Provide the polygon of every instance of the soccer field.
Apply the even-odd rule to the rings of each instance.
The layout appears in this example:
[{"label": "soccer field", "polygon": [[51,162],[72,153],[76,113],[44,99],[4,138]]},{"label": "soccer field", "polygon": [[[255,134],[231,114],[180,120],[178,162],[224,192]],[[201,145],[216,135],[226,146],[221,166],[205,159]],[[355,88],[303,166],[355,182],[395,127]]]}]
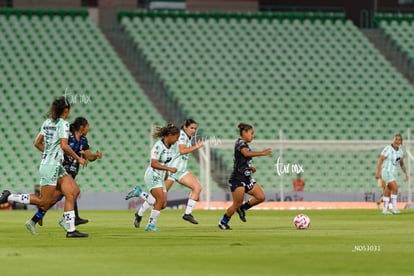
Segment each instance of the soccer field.
[{"label": "soccer field", "polygon": [[[90,219],[89,224],[79,226],[78,230],[91,234],[88,239],[67,239],[63,230],[56,224],[63,211],[50,211],[45,218],[43,227],[38,227],[38,235],[33,236],[24,228],[24,222],[32,216],[33,211],[0,211],[0,226],[1,240],[0,249],[1,275],[412,275],[414,270],[412,263],[414,238],[414,210],[402,210],[402,214],[397,216],[382,216],[379,210],[322,210],[304,211],[311,217],[311,227],[307,230],[295,230],[292,225],[293,217],[301,211],[269,211],[250,210],[247,214],[247,223],[242,223],[236,214],[230,223],[234,230],[226,231],[218,229],[217,224],[224,211],[195,211],[194,215],[199,221],[200,225],[193,225],[181,219],[182,210],[162,210],[158,225],[162,232],[145,232],[143,228],[134,229],[133,222],[134,211],[81,211],[81,216]],[[145,226],[148,213],[143,220]]]}]

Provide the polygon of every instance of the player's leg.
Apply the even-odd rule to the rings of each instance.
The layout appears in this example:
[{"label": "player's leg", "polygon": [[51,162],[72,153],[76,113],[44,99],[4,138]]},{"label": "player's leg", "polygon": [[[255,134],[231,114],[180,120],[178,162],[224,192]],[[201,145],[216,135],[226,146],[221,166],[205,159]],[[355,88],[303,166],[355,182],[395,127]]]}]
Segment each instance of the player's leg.
[{"label": "player's leg", "polygon": [[233,201],[232,205],[228,208],[218,224],[218,227],[223,230],[231,230],[231,228],[228,224],[231,218],[236,211],[243,203],[244,196],[245,192],[245,190],[244,186],[237,186],[237,187],[232,184],[232,189],[231,187]]},{"label": "player's leg", "polygon": [[158,220],[160,213],[160,211],[166,207],[166,194],[167,194],[163,187],[156,187],[152,189],[151,188],[151,193],[155,200],[148,223],[145,229],[145,231],[159,231],[158,227],[156,227],[156,223]]},{"label": "player's leg", "polygon": [[[74,203],[75,219],[75,226],[82,224],[84,224],[88,223],[88,220],[86,219],[80,218],[79,213],[78,204],[78,200],[76,199]],[[76,174],[69,173],[75,181],[76,175]]]},{"label": "player's leg", "polygon": [[196,177],[192,174],[188,172],[188,173],[184,174],[179,180],[179,183],[186,187],[190,188],[191,190],[184,215],[183,214],[183,219],[189,221],[189,222],[194,224],[198,224],[198,223],[194,218],[192,214],[192,212],[198,200],[199,200],[202,187],[200,183]]},{"label": "player's leg", "polygon": [[[145,200],[139,209],[134,215],[134,225],[136,228],[140,227],[140,223],[144,214],[148,209],[152,208],[154,203],[155,203],[155,199],[151,193],[144,192],[142,188],[138,185],[134,188],[135,189],[130,190],[125,198],[127,200],[133,197],[140,197]],[[153,181],[154,183],[154,178],[151,172],[152,171],[146,171],[145,175],[144,176],[144,180],[148,189],[150,190],[155,187]],[[165,186],[165,184],[159,183],[158,183],[160,187]]]},{"label": "player's leg", "polygon": [[165,184],[167,191],[168,192],[171,188],[175,181],[172,177],[171,179],[170,176],[165,180]]},{"label": "player's leg", "polygon": [[237,213],[239,214],[240,219],[244,222],[246,222],[246,211],[252,207],[264,201],[265,199],[265,195],[263,190],[260,185],[252,180],[252,182],[246,188],[246,193],[247,193],[252,196],[249,200],[243,203],[239,209],[237,209]]},{"label": "player's leg", "polygon": [[82,224],[84,224],[88,223],[88,219],[86,219],[80,218],[79,213],[78,204],[78,200],[75,200],[74,206],[75,216],[75,226]]},{"label": "player's leg", "polygon": [[65,197],[64,210],[64,217],[65,219],[67,232],[66,237],[73,238],[88,237],[88,234],[81,233],[76,230],[75,223],[75,218],[74,203],[80,192],[79,187],[73,178],[68,174],[64,174],[66,175],[60,177],[58,181],[58,186],[62,193]]},{"label": "player's leg", "polygon": [[386,215],[391,214],[388,210],[388,206],[389,206],[391,192],[388,186],[388,184],[384,190],[383,199],[383,205],[382,214]]},{"label": "player's leg", "polygon": [[[41,186],[39,196],[34,195],[30,195],[30,201],[39,203],[38,210],[31,220],[30,218],[29,220],[25,222],[25,226],[31,233],[32,234],[37,234],[36,228],[36,224],[46,213],[48,209],[52,206],[53,206],[53,203],[50,204],[46,202],[49,202],[54,201],[53,199],[57,200],[55,199],[60,196],[60,192],[56,190],[56,186],[54,185],[43,185],[45,186]],[[46,203],[41,203],[43,198],[43,201]]]},{"label": "player's leg", "polygon": [[[43,218],[46,214],[47,211],[40,207],[38,207],[37,211],[31,219],[25,223],[29,223],[30,222],[34,224],[35,225],[38,223],[41,227],[42,225],[41,221],[42,223]],[[63,195],[61,195],[59,191],[56,190],[56,187],[55,190],[55,195],[52,196],[56,197],[57,195],[57,199],[55,202],[51,207],[57,203],[57,202],[62,200],[63,199]],[[39,194],[40,196],[40,193]]]},{"label": "player's leg", "polygon": [[388,171],[387,170],[383,170],[381,173],[381,177],[384,181],[385,183],[385,187],[383,195],[383,205],[382,214],[387,215],[391,214],[392,213],[388,211],[388,208],[390,200],[391,191],[388,185],[390,182],[395,181],[395,177]]},{"label": "player's leg", "polygon": [[142,187],[138,185],[129,191],[128,192],[125,198],[125,200],[127,200],[134,197],[139,197],[146,201],[151,205],[153,205],[155,201],[155,200],[151,194],[144,191],[143,191]]},{"label": "player's leg", "polygon": [[395,181],[391,181],[388,185],[389,188],[391,193],[390,197],[392,209],[392,213],[395,214],[400,214],[400,212],[397,207],[398,188],[397,182]]},{"label": "player's leg", "polygon": [[381,178],[379,178],[378,181],[378,187],[380,187],[381,188],[383,193],[382,194],[377,202],[378,209],[380,207],[383,202],[384,191],[386,186],[386,185],[385,181]]},{"label": "player's leg", "polygon": [[259,184],[257,182],[250,191],[246,192],[253,197],[249,199],[249,200],[242,205],[243,210],[247,210],[254,206],[264,202],[265,198],[265,194],[263,190]]}]

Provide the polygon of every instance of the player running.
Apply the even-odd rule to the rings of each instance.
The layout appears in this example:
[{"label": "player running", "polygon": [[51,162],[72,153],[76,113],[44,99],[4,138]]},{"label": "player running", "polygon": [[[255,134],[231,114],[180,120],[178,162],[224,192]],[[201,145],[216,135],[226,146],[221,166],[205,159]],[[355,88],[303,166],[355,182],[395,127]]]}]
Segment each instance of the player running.
[{"label": "player running", "polygon": [[[172,147],[173,155],[171,166],[177,168],[177,173],[169,173],[168,178],[165,183],[168,192],[173,184],[177,182],[182,185],[191,189],[191,190],[184,214],[181,218],[194,224],[198,224],[198,221],[194,219],[192,212],[196,204],[199,199],[202,188],[200,183],[196,177],[187,169],[188,159],[189,159],[187,155],[203,146],[203,142],[201,140],[196,142],[196,144],[192,147],[191,138],[195,135],[197,128],[197,123],[192,119],[186,119],[181,127],[179,139]],[[135,219],[134,224],[137,229],[140,225],[140,222],[144,214],[151,206],[149,202],[145,201],[135,215]]]},{"label": "player running", "polygon": [[[378,162],[377,169],[375,177],[378,179],[382,178],[386,184],[383,197],[383,207],[382,214],[386,215],[391,214],[400,214],[400,212],[397,208],[398,186],[396,181],[398,174],[398,167],[400,167],[405,175],[405,179],[408,180],[408,174],[407,174],[403,159],[403,151],[401,147],[403,139],[401,134],[396,134],[391,145],[386,146],[381,153]],[[390,199],[391,199],[392,209],[391,213],[388,211],[388,207]]]},{"label": "player running", "polygon": [[[71,148],[78,156],[82,156],[89,161],[94,161],[102,158],[102,152],[98,151],[97,150],[95,154],[91,152],[86,135],[88,134],[89,130],[89,124],[86,118],[82,117],[78,117],[70,126],[70,132],[68,142]],[[75,159],[65,152],[64,157],[63,166],[66,172],[71,175],[74,180],[79,172],[79,164],[76,159]],[[26,227],[32,234],[36,234],[36,223],[40,223],[46,212],[39,207],[37,211],[31,219],[26,222]],[[77,200],[75,200],[74,208],[75,214],[75,225],[85,224],[89,221],[79,217]],[[59,225],[65,229],[66,225],[63,219],[59,221]],[[59,202],[64,196],[60,196],[58,200]],[[37,149],[41,150],[41,146]]]},{"label": "player running", "polygon": [[[252,164],[252,157],[269,155],[273,152],[270,148],[259,152],[252,151],[248,144],[254,139],[254,130],[252,126],[248,124],[240,123],[238,126],[240,134],[240,138],[235,142],[234,155],[233,163],[234,161],[233,171],[229,179],[230,189],[232,193],[233,203],[226,211],[219,223],[218,227],[223,230],[231,230],[231,228],[228,224],[233,214],[237,212],[240,218],[243,222],[246,222],[245,211],[265,200],[265,195],[260,185],[252,178],[251,174],[256,172],[256,170]],[[252,196],[249,200],[243,203],[245,193],[246,193]]]},{"label": "player running", "polygon": [[80,192],[78,185],[71,176],[67,174],[62,164],[64,152],[68,154],[78,162],[81,166],[86,166],[87,161],[76,154],[71,148],[68,143],[69,129],[69,124],[66,120],[70,113],[70,104],[65,97],[59,97],[53,101],[48,114],[49,119],[45,120],[35,141],[35,146],[41,150],[43,154],[39,170],[41,176],[40,185],[40,197],[34,194],[12,194],[8,191],[4,191],[0,197],[0,203],[8,202],[16,202],[24,204],[31,204],[36,205],[44,211],[47,211],[56,201],[61,194],[65,195],[64,212],[63,216],[65,220],[67,232],[66,238],[79,238],[88,237],[88,235],[77,231],[75,227],[75,218],[74,203]]},{"label": "player running", "polygon": [[[145,227],[145,231],[160,231],[156,224],[161,210],[165,208],[167,203],[167,190],[165,185],[165,181],[168,176],[168,172],[173,173],[177,173],[177,168],[170,165],[173,158],[173,153],[172,146],[177,142],[180,133],[180,129],[172,124],[168,124],[166,127],[157,127],[153,135],[154,138],[161,138],[154,145],[151,151],[151,159],[150,164],[147,168],[144,176],[144,180],[151,194],[155,199],[149,220],[147,226]],[[142,189],[137,185],[133,190],[129,191],[125,199],[140,196],[142,197]]]}]

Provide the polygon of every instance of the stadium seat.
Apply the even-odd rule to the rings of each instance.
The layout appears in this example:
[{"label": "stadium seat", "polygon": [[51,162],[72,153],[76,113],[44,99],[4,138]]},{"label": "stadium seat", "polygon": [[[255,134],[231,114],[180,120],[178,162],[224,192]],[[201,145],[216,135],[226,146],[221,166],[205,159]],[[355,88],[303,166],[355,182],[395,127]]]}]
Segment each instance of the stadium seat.
[{"label": "stadium seat", "polygon": [[[147,56],[148,61],[163,78],[168,89],[180,102],[187,115],[196,119],[206,135],[216,135],[223,139],[235,139],[237,122],[251,122],[254,126],[257,137],[268,139],[278,139],[278,129],[282,130],[288,139],[388,139],[395,128],[404,130],[414,118],[412,113],[392,126],[381,119],[385,114],[379,114],[375,103],[383,101],[383,92],[398,91],[401,102],[409,102],[414,95],[412,86],[405,80],[352,23],[341,16],[302,14],[258,14],[252,17],[245,14],[214,14],[197,16],[190,13],[171,15],[168,19],[138,12],[134,16],[121,18],[121,23],[134,41]],[[262,172],[256,179],[261,183],[275,183],[273,164],[269,165],[269,159],[256,158],[255,162]],[[323,190],[358,191],[362,189],[358,184],[348,187],[331,184]],[[309,183],[322,183],[326,181],[320,172],[307,176]],[[309,171],[327,171],[326,167],[333,159],[327,157],[319,168],[310,166]],[[357,177],[349,179],[337,179],[337,183],[362,183]],[[232,152],[223,151],[222,155],[231,167]],[[367,184],[369,176],[361,168],[355,168],[357,176],[364,175]],[[398,113],[401,108],[408,110],[405,106],[392,106],[389,114]],[[369,157],[361,153],[361,159],[372,158],[373,165],[376,161],[377,155]],[[340,161],[346,164],[354,157],[346,156]],[[265,184],[266,188],[272,189],[274,184]],[[363,118],[364,123],[354,124]],[[173,33],[165,30],[180,30]],[[319,187],[315,184],[308,187]],[[164,43],[151,43],[155,41]]]}]

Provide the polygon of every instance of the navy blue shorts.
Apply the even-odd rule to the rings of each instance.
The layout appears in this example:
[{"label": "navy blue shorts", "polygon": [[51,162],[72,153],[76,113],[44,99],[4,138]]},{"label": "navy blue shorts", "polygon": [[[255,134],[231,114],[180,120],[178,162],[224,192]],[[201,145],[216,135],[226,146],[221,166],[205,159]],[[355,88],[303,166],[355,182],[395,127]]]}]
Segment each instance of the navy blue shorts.
[{"label": "navy blue shorts", "polygon": [[231,192],[233,192],[239,187],[244,187],[245,189],[245,193],[247,193],[253,188],[256,183],[256,182],[253,178],[249,177],[242,179],[230,179],[229,182]]}]

